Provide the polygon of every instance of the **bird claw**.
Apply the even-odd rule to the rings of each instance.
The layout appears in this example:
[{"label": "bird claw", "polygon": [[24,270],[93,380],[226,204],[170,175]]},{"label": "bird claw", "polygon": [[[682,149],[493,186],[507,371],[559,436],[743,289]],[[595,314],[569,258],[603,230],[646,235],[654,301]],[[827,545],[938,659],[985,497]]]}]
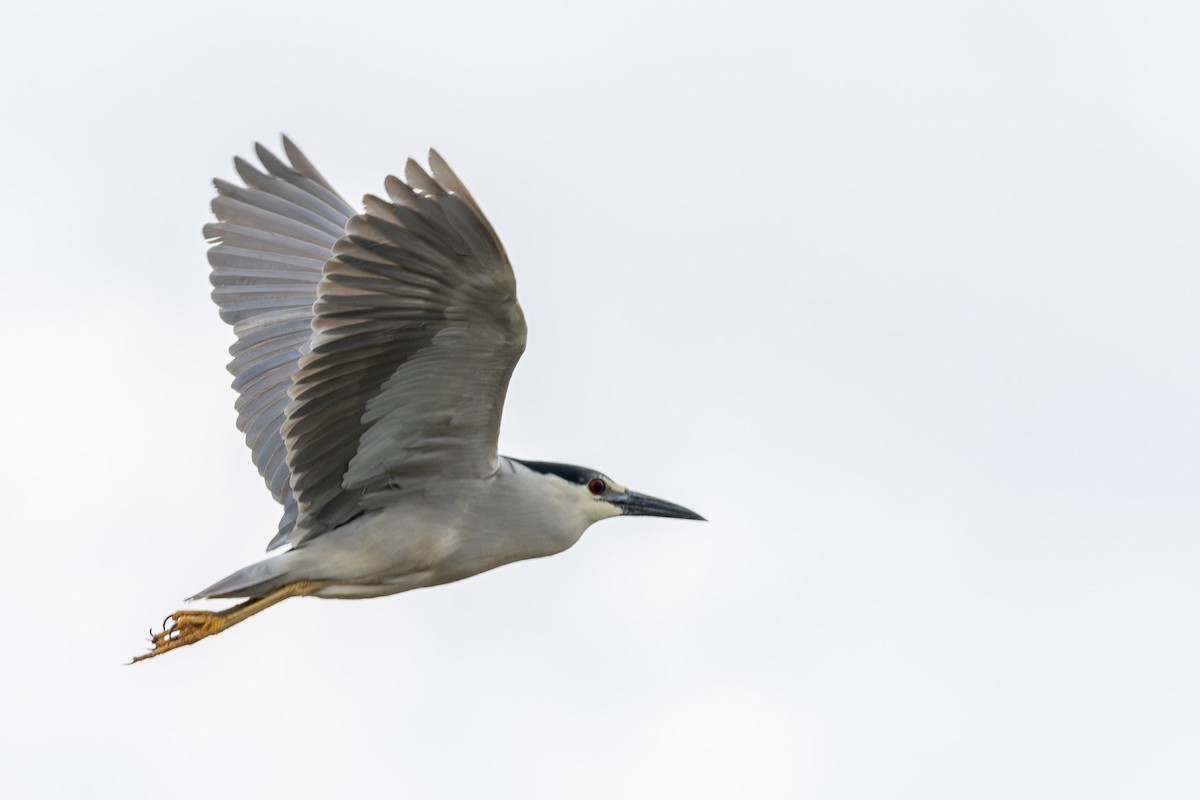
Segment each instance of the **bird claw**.
[{"label": "bird claw", "polygon": [[150,643],[151,651],[133,658],[134,663],[163,654],[179,647],[189,645],[223,630],[226,625],[225,618],[219,612],[182,610],[174,613],[165,618],[161,630],[157,632],[151,631]]},{"label": "bird claw", "polygon": [[163,622],[163,629],[157,633],[151,630],[150,637],[151,651],[131,659],[133,663],[157,656],[176,648],[192,644],[211,635],[218,633],[290,597],[310,595],[329,584],[324,581],[301,580],[287,584],[262,597],[252,597],[239,604],[218,612],[199,610],[180,610],[168,616]]}]

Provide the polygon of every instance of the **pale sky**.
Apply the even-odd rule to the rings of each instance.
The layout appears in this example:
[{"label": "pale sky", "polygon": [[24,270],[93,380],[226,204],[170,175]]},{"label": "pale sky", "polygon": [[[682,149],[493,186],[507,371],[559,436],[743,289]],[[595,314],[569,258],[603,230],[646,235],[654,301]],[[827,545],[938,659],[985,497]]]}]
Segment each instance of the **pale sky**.
[{"label": "pale sky", "polygon": [[[1200,10],[1186,2],[744,2],[732,3],[393,3],[15,4],[0,31],[5,276],[2,492],[4,656],[0,661],[0,797],[29,798],[403,797],[920,799],[1193,797],[1200,793],[1200,371]],[[461,583],[372,601],[292,600],[218,637],[135,667],[122,666],[181,599],[260,556],[279,515],[236,430],[226,351],[233,338],[210,301],[202,236],[214,176],[233,179],[231,157],[290,134],[342,194],[353,201],[435,145],[480,201],[512,257],[531,335],[509,393],[500,450],[512,456],[583,464],[707,515],[709,524],[653,519],[603,521],[563,556],[510,566]]]}]

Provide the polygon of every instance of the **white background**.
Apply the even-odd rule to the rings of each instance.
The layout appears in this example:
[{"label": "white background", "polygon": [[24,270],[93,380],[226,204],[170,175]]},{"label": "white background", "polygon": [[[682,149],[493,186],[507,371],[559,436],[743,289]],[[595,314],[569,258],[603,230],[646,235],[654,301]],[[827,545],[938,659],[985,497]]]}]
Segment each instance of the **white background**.
[{"label": "white background", "polygon": [[[0,796],[8,798],[441,797],[932,798],[1195,797],[1200,791],[1200,465],[1200,313],[1200,12],[1188,2],[627,3],[598,3],[75,3],[9,3],[0,35],[3,254],[0,609]],[[479,198],[515,261],[531,344],[514,377],[500,446],[510,455],[585,464],[707,515],[711,523],[623,519],[601,523],[564,556],[511,566],[459,584],[369,602],[290,601],[220,637],[141,665],[122,665],[180,599],[261,555],[278,515],[235,428],[224,350],[233,339],[210,303],[202,236],[213,176],[234,177],[229,158],[289,133],[352,201],[434,144]]]}]

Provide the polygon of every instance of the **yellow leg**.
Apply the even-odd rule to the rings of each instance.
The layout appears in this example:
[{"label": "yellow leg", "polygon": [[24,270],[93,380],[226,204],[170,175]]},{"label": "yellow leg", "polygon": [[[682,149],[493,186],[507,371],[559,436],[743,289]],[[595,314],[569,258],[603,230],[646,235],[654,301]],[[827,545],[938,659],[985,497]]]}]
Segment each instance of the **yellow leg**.
[{"label": "yellow leg", "polygon": [[150,652],[134,657],[131,663],[142,661],[193,643],[222,631],[290,597],[308,595],[327,585],[321,581],[299,581],[284,586],[260,598],[253,598],[223,611],[217,612],[198,610],[182,610],[170,615],[164,623],[164,630],[152,634]]}]

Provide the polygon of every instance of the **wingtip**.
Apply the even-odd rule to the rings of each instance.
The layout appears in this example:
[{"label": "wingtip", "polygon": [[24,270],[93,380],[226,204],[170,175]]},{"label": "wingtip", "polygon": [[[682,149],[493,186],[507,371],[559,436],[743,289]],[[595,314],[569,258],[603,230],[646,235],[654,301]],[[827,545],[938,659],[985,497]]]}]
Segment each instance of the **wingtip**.
[{"label": "wingtip", "polygon": [[405,169],[405,178],[409,186],[423,194],[438,194],[444,190],[440,183],[413,158],[409,158],[406,162]]},{"label": "wingtip", "polygon": [[290,137],[285,133],[281,132],[280,136],[283,150],[293,167],[303,172],[300,166],[308,161],[302,152]]},{"label": "wingtip", "polygon": [[431,174],[435,180],[443,184],[445,183],[444,178],[450,178],[453,180],[453,172],[445,160],[436,149],[431,147],[427,156]]}]

